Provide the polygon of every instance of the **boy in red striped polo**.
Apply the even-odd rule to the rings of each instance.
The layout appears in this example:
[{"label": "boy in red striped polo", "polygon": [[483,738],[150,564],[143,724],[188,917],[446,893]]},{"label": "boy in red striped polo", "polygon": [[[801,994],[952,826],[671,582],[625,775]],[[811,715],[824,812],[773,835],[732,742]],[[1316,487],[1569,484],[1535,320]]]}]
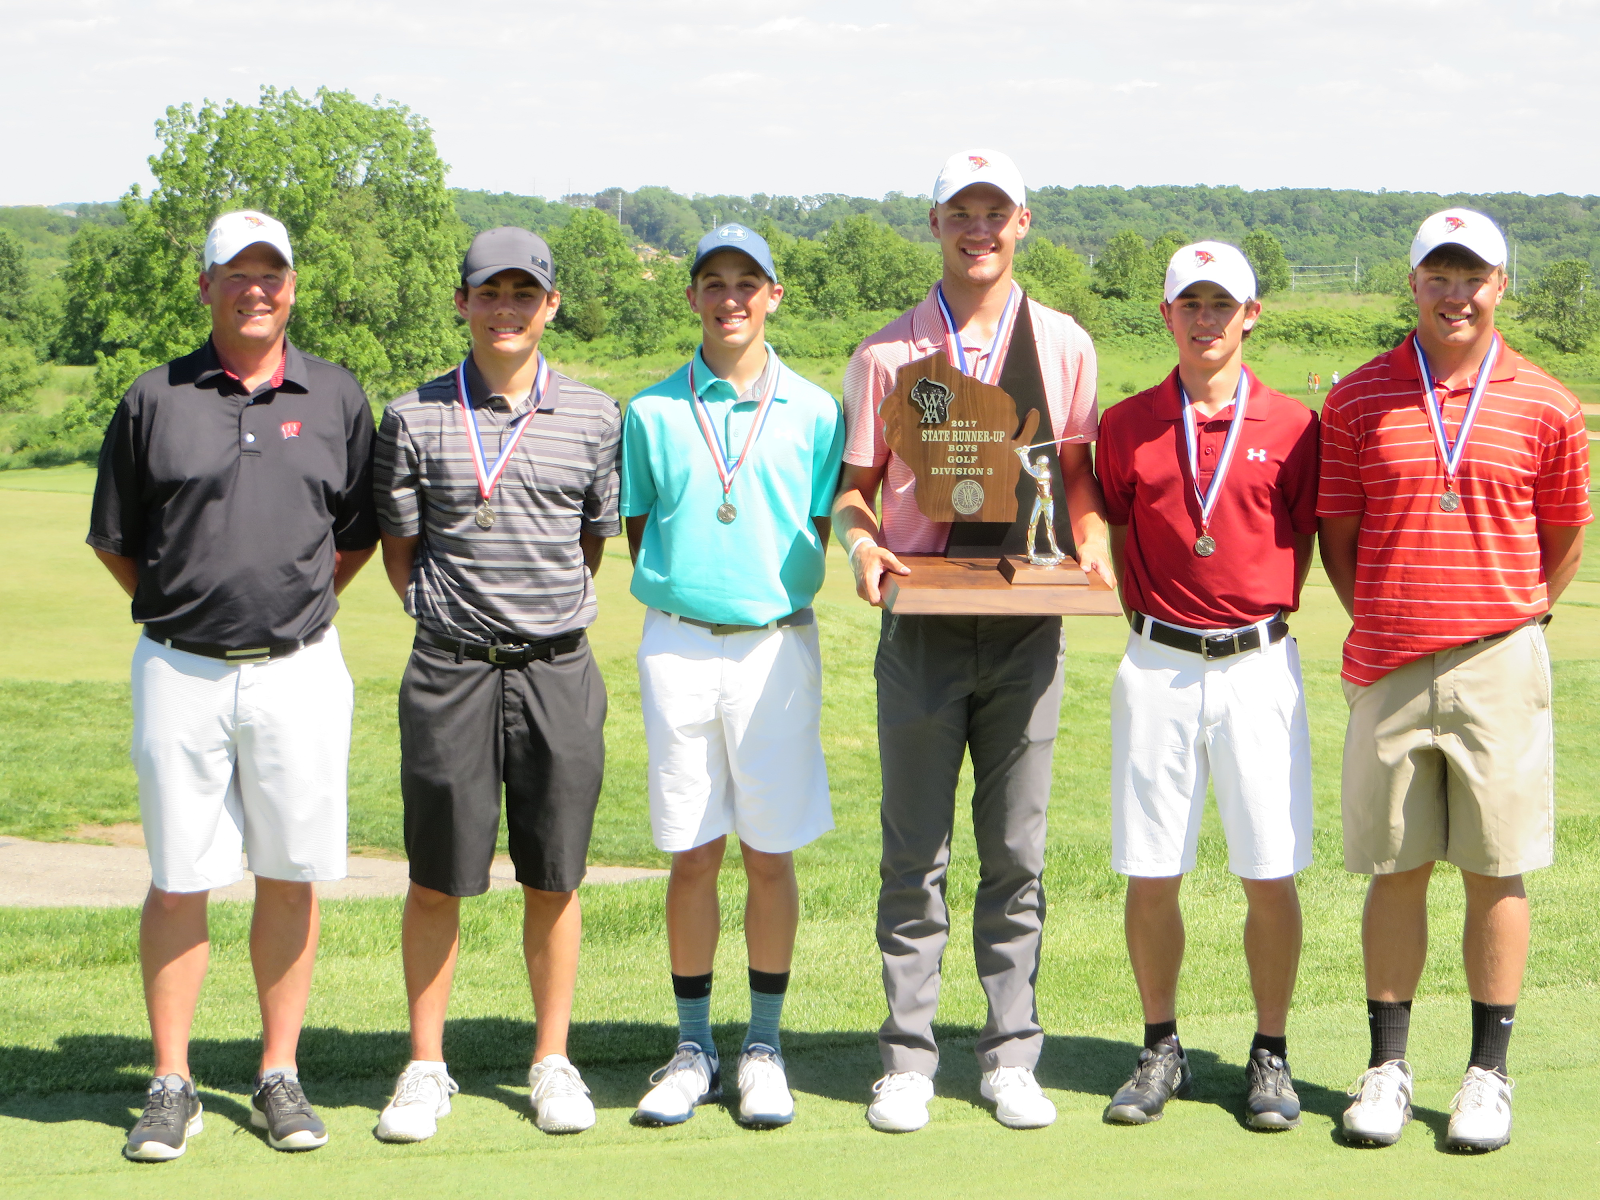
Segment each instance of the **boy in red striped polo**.
[{"label": "boy in red striped polo", "polygon": [[1350,713],[1344,753],[1342,798],[1346,868],[1372,876],[1362,921],[1372,1053],[1342,1122],[1347,1139],[1383,1145],[1395,1143],[1411,1114],[1412,1074],[1405,1057],[1410,1008],[1427,956],[1427,886],[1436,860],[1460,867],[1466,892],[1464,958],[1472,1006],[1472,1051],[1462,1086],[1452,1104],[1447,1145],[1458,1150],[1493,1150],[1510,1141],[1511,1111],[1506,1052],[1528,950],[1530,917],[1521,875],[1553,861],[1553,767],[1550,668],[1541,626],[1580,562],[1583,526],[1590,521],[1587,438],[1579,404],[1559,383],[1508,348],[1495,330],[1495,310],[1506,289],[1506,241],[1489,217],[1453,208],[1425,220],[1411,248],[1411,287],[1420,311],[1416,333],[1340,382],[1324,407],[1319,512],[1322,562],[1354,625],[1345,645],[1343,677]]},{"label": "boy in red striped polo", "polygon": [[1133,627],[1112,691],[1112,868],[1129,878],[1124,927],[1144,1016],[1144,1045],[1133,1074],[1105,1110],[1108,1123],[1144,1124],[1160,1118],[1168,1098],[1189,1096],[1192,1074],[1177,1032],[1177,990],[1185,939],[1179,897],[1184,875],[1194,869],[1208,782],[1214,785],[1232,873],[1239,877],[1248,905],[1244,942],[1258,1021],[1247,1064],[1247,1122],[1257,1130],[1282,1130],[1300,1125],[1300,1106],[1287,1062],[1286,1020],[1297,973],[1302,927],[1295,875],[1311,863],[1312,804],[1310,743],[1299,659],[1284,616],[1295,608],[1311,561],[1317,490],[1317,417],[1302,404],[1263,385],[1243,364],[1243,342],[1261,313],[1254,273],[1238,248],[1214,241],[1178,249],[1167,267],[1162,314],[1177,346],[1179,365],[1165,381],[1103,413],[1097,461],[1124,604]]}]

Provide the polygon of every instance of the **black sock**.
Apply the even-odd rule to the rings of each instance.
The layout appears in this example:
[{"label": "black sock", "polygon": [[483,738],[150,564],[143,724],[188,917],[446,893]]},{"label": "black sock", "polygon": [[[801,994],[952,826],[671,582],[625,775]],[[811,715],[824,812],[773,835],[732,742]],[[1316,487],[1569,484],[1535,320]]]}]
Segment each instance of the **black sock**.
[{"label": "black sock", "polygon": [[687,976],[671,974],[673,991],[676,998],[694,1000],[708,998],[711,992],[713,975],[709,972],[703,975]]},{"label": "black sock", "polygon": [[1251,1056],[1258,1049],[1265,1049],[1272,1055],[1285,1060],[1287,1056],[1287,1043],[1285,1035],[1270,1036],[1257,1031],[1254,1035],[1251,1046]]},{"label": "black sock", "polygon": [[1371,1045],[1369,1068],[1379,1066],[1386,1062],[1405,1059],[1412,1000],[1394,1002],[1369,999],[1367,1001]]},{"label": "black sock", "polygon": [[748,967],[749,985],[752,991],[772,995],[785,995],[790,978],[790,972],[774,973],[760,971]]},{"label": "black sock", "polygon": [[1516,1005],[1495,1005],[1472,1001],[1472,1045],[1469,1065],[1497,1072],[1503,1076],[1507,1075],[1507,1051],[1515,1014]]},{"label": "black sock", "polygon": [[1176,1019],[1168,1021],[1155,1023],[1146,1023],[1144,1027],[1144,1040],[1145,1048],[1153,1050],[1158,1043],[1164,1040],[1170,1040],[1175,1046],[1179,1045]]}]

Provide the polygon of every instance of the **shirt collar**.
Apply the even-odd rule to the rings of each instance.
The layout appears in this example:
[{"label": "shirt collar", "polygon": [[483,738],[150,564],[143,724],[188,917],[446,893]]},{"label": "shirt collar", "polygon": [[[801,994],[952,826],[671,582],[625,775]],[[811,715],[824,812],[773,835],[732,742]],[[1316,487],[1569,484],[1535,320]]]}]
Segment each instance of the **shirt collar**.
[{"label": "shirt collar", "polygon": [[[1391,354],[1391,377],[1398,380],[1407,380],[1420,385],[1420,381],[1415,350],[1416,334],[1414,330]],[[1500,347],[1490,380],[1495,383],[1513,381],[1516,377],[1521,359],[1507,343],[1502,335],[1498,335],[1500,340]]]},{"label": "shirt collar", "polygon": [[[304,355],[285,338],[281,357],[276,370],[265,386],[273,390],[281,389],[287,382],[294,390],[305,392],[309,390],[305,382],[307,374]],[[222,364],[213,340],[208,337],[201,353],[200,368],[195,377],[196,384],[205,383],[221,376],[231,381],[240,392],[244,392],[242,381]]]},{"label": "shirt collar", "polygon": [[734,389],[730,382],[718,376],[705,360],[702,346],[696,349],[694,359],[697,396],[703,400],[717,401],[731,399],[756,401],[763,393],[773,372],[777,372],[777,384],[774,395],[774,400],[786,400],[790,398],[790,374],[770,344],[766,342],[767,360],[761,374],[746,392],[730,397]]},{"label": "shirt collar", "polygon": [[[1182,403],[1178,370],[1175,366],[1168,377],[1156,386],[1152,406],[1153,415],[1157,420],[1177,421],[1182,419]],[[1244,369],[1250,385],[1245,420],[1266,420],[1272,393],[1246,365]],[[1206,420],[1231,419],[1233,407],[1231,403]]]},{"label": "shirt collar", "polygon": [[[532,396],[531,390],[514,404],[504,394],[491,392],[476,364],[470,353],[466,361],[467,388],[474,408],[490,407],[497,396],[513,416],[519,416],[529,410]],[[556,374],[552,368],[549,373],[549,380],[539,408],[540,412],[553,412],[556,408],[556,402],[559,391]],[[455,384],[455,372],[451,371],[452,386]]]}]

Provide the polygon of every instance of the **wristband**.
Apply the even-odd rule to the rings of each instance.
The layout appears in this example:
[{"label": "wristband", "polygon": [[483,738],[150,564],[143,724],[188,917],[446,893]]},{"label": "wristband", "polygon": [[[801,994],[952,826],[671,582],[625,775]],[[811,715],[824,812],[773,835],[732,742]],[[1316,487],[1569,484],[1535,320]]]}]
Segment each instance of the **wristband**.
[{"label": "wristband", "polygon": [[877,546],[876,539],[869,535],[861,535],[851,546],[848,553],[847,559],[854,568],[856,564],[856,554],[858,550],[863,543],[868,543]]}]

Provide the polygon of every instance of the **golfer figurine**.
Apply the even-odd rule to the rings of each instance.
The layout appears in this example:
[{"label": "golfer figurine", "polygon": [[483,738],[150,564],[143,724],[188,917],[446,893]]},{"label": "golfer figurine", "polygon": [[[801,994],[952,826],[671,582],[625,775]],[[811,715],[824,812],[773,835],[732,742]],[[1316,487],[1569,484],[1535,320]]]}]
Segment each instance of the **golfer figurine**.
[{"label": "golfer figurine", "polygon": [[[1066,557],[1059,548],[1054,530],[1052,486],[1048,458],[1041,454],[1030,464],[1027,456],[1029,447],[1014,450],[1022,463],[1023,470],[1035,480],[1036,494],[1029,522],[1027,540],[1027,558],[1031,565],[1049,567],[1057,565]],[[1042,519],[1050,548],[1048,556],[1037,553],[1037,530]]]}]

